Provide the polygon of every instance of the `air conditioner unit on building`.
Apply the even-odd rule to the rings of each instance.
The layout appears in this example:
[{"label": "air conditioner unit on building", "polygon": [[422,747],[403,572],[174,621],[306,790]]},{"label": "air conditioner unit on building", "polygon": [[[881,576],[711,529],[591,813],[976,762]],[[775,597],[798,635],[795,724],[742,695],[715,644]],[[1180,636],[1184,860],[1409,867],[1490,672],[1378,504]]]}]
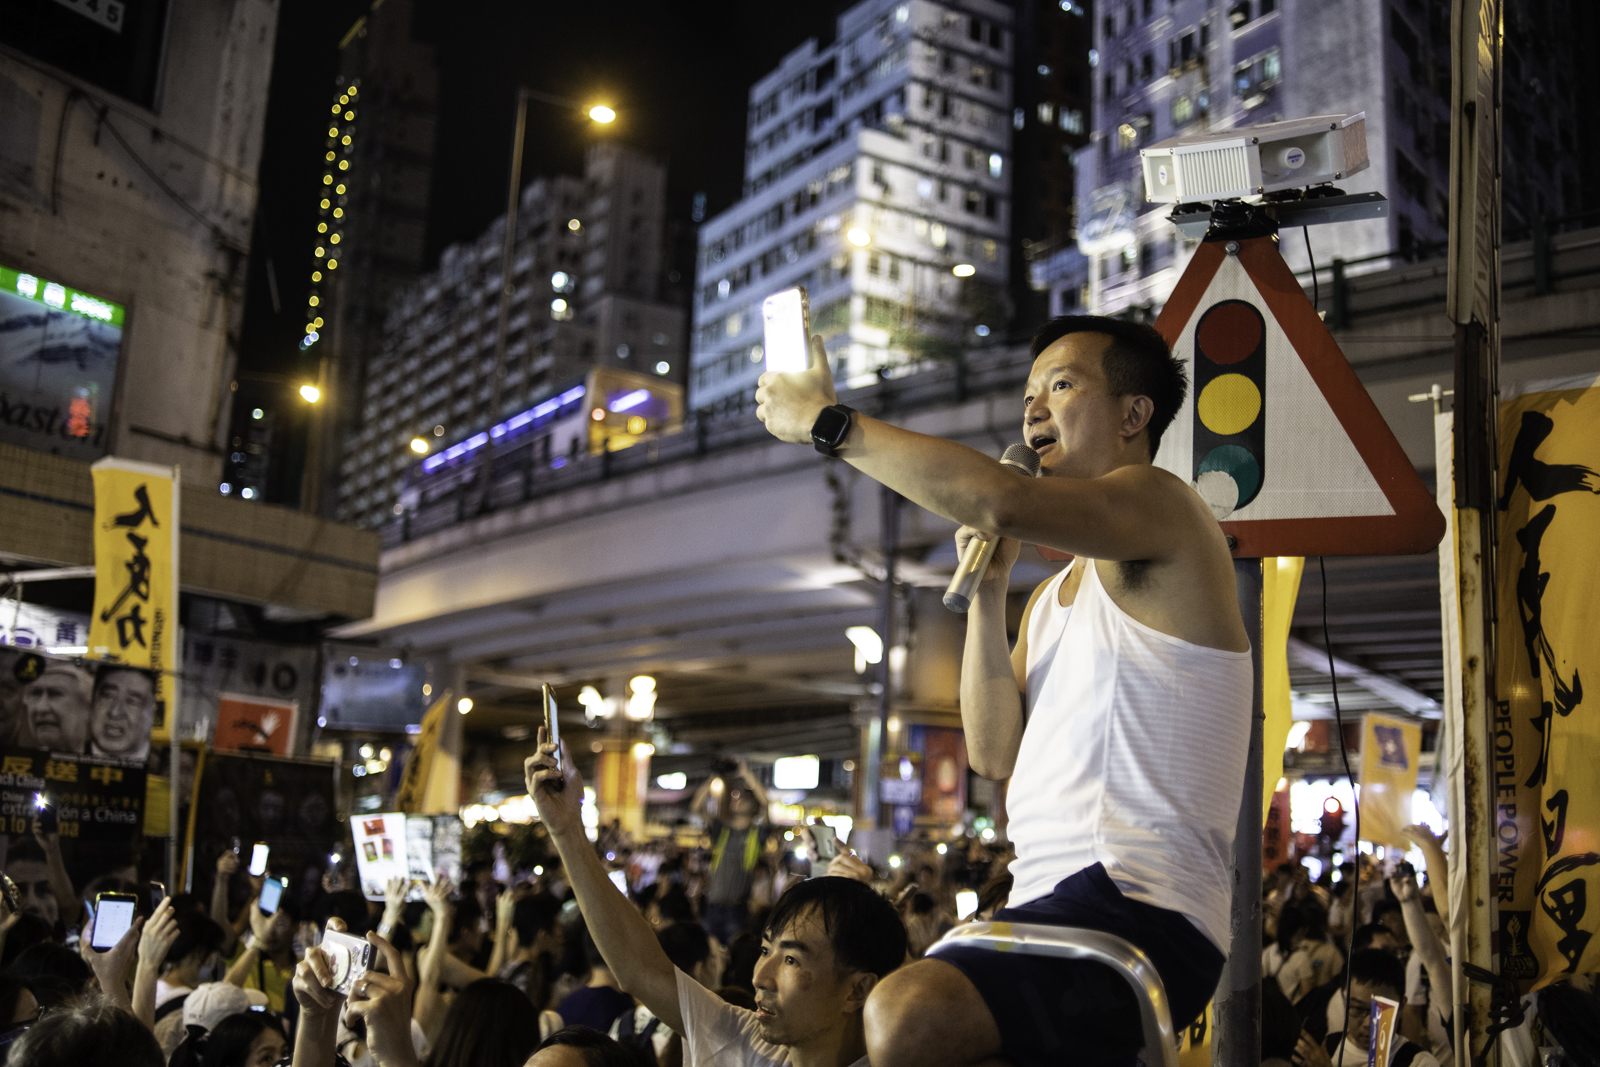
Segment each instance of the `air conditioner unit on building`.
[{"label": "air conditioner unit on building", "polygon": [[1365,131],[1365,112],[1347,116],[1322,116],[1260,124],[1173,138],[1140,151],[1147,197],[1150,202],[1178,203],[1253,197],[1280,190],[1302,188],[1345,178],[1370,166]]}]

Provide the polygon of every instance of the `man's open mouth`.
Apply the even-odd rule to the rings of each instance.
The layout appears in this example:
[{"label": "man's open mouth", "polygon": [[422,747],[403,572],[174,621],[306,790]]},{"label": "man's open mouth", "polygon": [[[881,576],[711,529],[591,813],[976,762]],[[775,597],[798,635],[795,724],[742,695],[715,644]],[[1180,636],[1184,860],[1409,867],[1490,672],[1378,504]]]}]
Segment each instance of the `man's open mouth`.
[{"label": "man's open mouth", "polygon": [[759,1003],[757,1003],[756,1012],[759,1018],[768,1019],[775,1018],[775,1013],[769,1008]]},{"label": "man's open mouth", "polygon": [[1028,445],[1036,452],[1042,451],[1047,447],[1057,443],[1057,439],[1053,436],[1041,434],[1031,438]]}]

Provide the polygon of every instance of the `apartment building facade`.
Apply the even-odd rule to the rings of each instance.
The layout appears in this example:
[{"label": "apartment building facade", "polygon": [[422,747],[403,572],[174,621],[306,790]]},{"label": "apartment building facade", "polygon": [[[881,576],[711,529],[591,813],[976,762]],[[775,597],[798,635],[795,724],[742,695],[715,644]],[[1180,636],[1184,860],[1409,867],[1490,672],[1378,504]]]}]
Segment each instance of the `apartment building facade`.
[{"label": "apartment building facade", "polygon": [[689,387],[690,407],[709,410],[746,404],[762,369],[761,301],[773,292],[797,284],[809,289],[812,330],[824,338],[837,378],[858,383],[989,336],[1005,323],[1013,127],[1013,10],[994,0],[968,0],[958,5],[916,0],[867,0],[840,15],[836,40],[824,46],[810,39],[751,88],[744,199],[705,223],[700,231]]},{"label": "apartment building facade", "polygon": [[[1154,318],[1175,284],[1193,249],[1167,221],[1168,208],[1145,201],[1138,149],[1182,134],[1313,115],[1365,112],[1371,168],[1336,184],[1347,193],[1381,191],[1391,202],[1389,218],[1321,227],[1283,242],[1284,257],[1296,271],[1308,267],[1307,235],[1316,261],[1325,267],[1334,257],[1356,262],[1350,271],[1386,269],[1394,260],[1426,255],[1443,247],[1447,234],[1450,81],[1448,0],[1368,0],[1335,4],[1298,0],[1118,0],[1095,8],[1093,131],[1090,145],[1078,153],[1079,236],[1077,248],[1057,252],[1048,266],[1052,314],[1081,310]],[[1523,70],[1536,63],[1550,89],[1571,88],[1570,63],[1562,49],[1528,47],[1517,54]],[[1552,172],[1545,211],[1561,197],[1558,116],[1527,133]],[[1542,25],[1526,32],[1536,39],[1552,37]],[[1512,183],[1508,182],[1508,218],[1515,217]]]},{"label": "apartment building facade", "polygon": [[499,412],[491,411],[497,353],[504,215],[473,242],[448,247],[437,269],[396,292],[390,300],[380,350],[367,369],[357,428],[344,439],[340,465],[337,513],[340,519],[373,529],[397,515],[406,473],[428,454],[460,442],[506,416],[545,399],[598,365],[668,377],[681,360],[684,319],[682,308],[659,302],[666,175],[662,164],[626,146],[603,142],[589,148],[585,176],[539,178],[522,189],[513,255],[512,284]]}]

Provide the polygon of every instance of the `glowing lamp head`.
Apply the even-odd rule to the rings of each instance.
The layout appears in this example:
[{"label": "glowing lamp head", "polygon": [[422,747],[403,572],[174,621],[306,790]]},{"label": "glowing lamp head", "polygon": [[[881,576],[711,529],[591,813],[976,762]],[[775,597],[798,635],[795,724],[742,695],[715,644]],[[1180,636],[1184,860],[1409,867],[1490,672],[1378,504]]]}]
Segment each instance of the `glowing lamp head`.
[{"label": "glowing lamp head", "polygon": [[952,266],[952,274],[957,277],[962,278],[971,277],[976,273],[975,266],[969,263],[960,263]]},{"label": "glowing lamp head", "polygon": [[421,437],[414,437],[410,443],[410,447],[413,452],[420,455],[424,455],[428,453],[430,449],[430,445],[428,441]]},{"label": "glowing lamp head", "polygon": [[852,244],[858,247],[865,247],[871,244],[872,240],[871,234],[865,229],[858,227],[852,227],[847,231],[846,238]]},{"label": "glowing lamp head", "polygon": [[472,699],[468,697],[462,697],[457,704],[457,709],[461,715],[466,715],[473,709],[474,703]]},{"label": "glowing lamp head", "polygon": [[595,105],[589,109],[588,115],[591,120],[601,124],[608,124],[615,120],[616,112],[610,107],[603,105]]},{"label": "glowing lamp head", "polygon": [[654,692],[656,688],[656,681],[652,676],[640,675],[631,679],[629,686],[631,692],[638,694]]},{"label": "glowing lamp head", "polygon": [[1343,811],[1341,802],[1335,797],[1330,796],[1324,801],[1323,810],[1330,815],[1340,815]]},{"label": "glowing lamp head", "polygon": [[316,403],[320,400],[321,394],[319,389],[315,386],[310,384],[300,386],[299,395],[308,403]]}]

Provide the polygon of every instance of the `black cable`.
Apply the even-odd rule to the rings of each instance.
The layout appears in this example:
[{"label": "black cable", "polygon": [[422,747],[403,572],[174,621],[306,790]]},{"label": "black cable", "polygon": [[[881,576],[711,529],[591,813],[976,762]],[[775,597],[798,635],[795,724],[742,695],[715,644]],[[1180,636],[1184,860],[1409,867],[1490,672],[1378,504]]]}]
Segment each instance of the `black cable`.
[{"label": "black cable", "polygon": [[220,246],[233,247],[226,232],[199,209],[190,204],[183,196],[169,186],[151,166],[137,153],[108,118],[102,116],[101,122],[103,126],[122,147],[132,160],[159,189],[194,218],[208,228]]},{"label": "black cable", "polygon": [[[1350,921],[1350,935],[1347,941],[1343,994],[1346,1032],[1349,1018],[1350,964],[1353,953],[1353,936],[1360,923],[1360,861],[1360,826],[1359,803],[1356,793],[1356,784],[1350,764],[1345,738],[1342,714],[1337,688],[1337,677],[1328,620],[1328,592],[1325,562],[1325,557],[1319,556],[1322,593],[1321,616],[1325,650],[1327,655],[1340,751],[1346,777],[1351,789],[1355,847],[1354,851],[1352,899]],[[1342,1067],[1344,1038],[1341,1042],[1338,1064]]]},{"label": "black cable", "polygon": [[1309,240],[1308,226],[1303,226],[1302,230],[1311,271],[1311,278],[1313,285],[1313,302],[1314,310],[1319,310],[1320,301],[1317,275],[1317,271]]}]

